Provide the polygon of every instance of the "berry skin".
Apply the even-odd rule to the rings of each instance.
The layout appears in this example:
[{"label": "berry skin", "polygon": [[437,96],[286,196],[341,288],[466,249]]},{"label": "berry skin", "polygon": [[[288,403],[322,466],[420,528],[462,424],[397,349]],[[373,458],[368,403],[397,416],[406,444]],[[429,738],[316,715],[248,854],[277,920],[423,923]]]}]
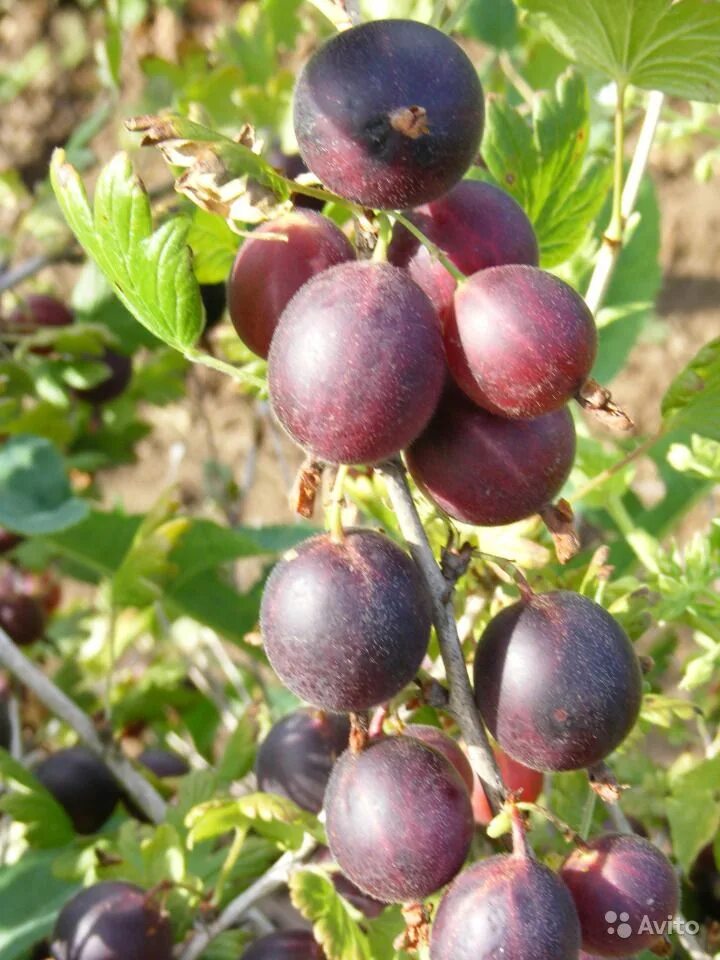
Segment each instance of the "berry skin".
[{"label": "berry skin", "polygon": [[46,616],[40,600],[24,592],[23,576],[14,568],[10,567],[0,572],[0,626],[17,646],[27,646],[41,639],[44,632]]},{"label": "berry skin", "polygon": [[345,716],[327,715],[320,711],[304,709],[293,712],[276,723],[259,748],[256,763],[256,773],[259,790],[286,796],[303,809],[316,813],[321,810],[325,791],[333,766],[340,754],[347,748],[350,729],[349,721]]},{"label": "berry skin", "polygon": [[[355,259],[355,252],[349,240],[331,220],[314,211],[294,211],[258,227],[240,248],[233,265],[228,284],[228,303],[231,320],[240,339],[255,353],[264,358],[268,356],[271,340],[280,317],[291,298],[310,279],[328,268]],[[273,236],[285,239],[267,239]]]},{"label": "berry skin", "polygon": [[333,267],[306,283],[285,309],[275,334],[269,357],[269,391],[274,412],[288,433],[317,459],[335,463],[362,464],[378,463],[405,448],[426,426],[438,401],[446,370],[438,319],[429,300],[404,271],[386,264],[353,262]]},{"label": "berry skin", "polygon": [[32,294],[25,298],[22,304],[12,311],[8,319],[9,330],[30,334],[34,333],[43,328],[68,326],[72,324],[74,319],[73,313],[60,301],[52,297],[44,295]]},{"label": "berry skin", "polygon": [[534,860],[520,856],[500,855],[476,863],[457,878],[441,901],[433,924],[430,945],[430,960],[495,960],[501,956],[517,960],[578,960],[580,933],[577,915],[567,889],[550,869]]},{"label": "berry skin", "polygon": [[456,388],[449,384],[429,425],[406,452],[406,462],[411,475],[424,494],[450,517],[473,525],[494,526],[516,522],[542,510],[558,494],[570,472],[575,454],[575,431],[572,417],[566,408],[532,420],[520,421],[497,417],[478,407]]},{"label": "berry skin", "polygon": [[652,949],[663,938],[651,930],[640,931],[647,925],[666,923],[677,911],[679,895],[678,881],[671,864],[658,848],[647,840],[630,834],[605,834],[571,853],[561,868],[560,876],[570,891],[577,910],[582,930],[582,945],[585,950],[607,957],[625,957],[644,949]]},{"label": "berry skin", "polygon": [[333,541],[328,535],[318,535],[304,542],[276,566],[266,584],[261,606],[261,626],[267,655],[278,676],[293,693],[315,706],[331,712],[362,711],[390,699],[414,678],[425,654],[429,638],[431,618],[429,600],[412,559],[386,536],[370,530],[347,531],[341,544]]},{"label": "berry skin", "polygon": [[455,294],[455,310],[445,332],[445,344],[449,367],[456,382],[477,404],[498,415],[516,418],[532,418],[561,408],[575,395],[590,374],[597,348],[597,334],[593,318],[583,299],[567,284],[553,276],[532,266],[510,265],[481,270],[464,282]]},{"label": "berry skin", "polygon": [[242,955],[242,960],[325,960],[325,954],[310,932],[305,930],[283,930],[262,937],[255,941]]},{"label": "berry skin", "polygon": [[79,746],[57,751],[34,768],[33,773],[67,813],[76,832],[83,835],[95,834],[112,815],[122,795],[121,791],[106,765],[85,747]]},{"label": "berry skin", "polygon": [[40,572],[26,571],[22,577],[22,589],[24,593],[38,601],[41,605],[46,616],[51,616],[60,606],[62,599],[62,589],[60,583],[51,570],[47,570]]},{"label": "berry skin", "polygon": [[486,725],[503,750],[525,765],[538,770],[575,770],[594,765],[607,756],[625,739],[638,717],[642,693],[641,670],[633,647],[619,623],[595,602],[568,590],[539,594],[505,608],[490,621],[479,642],[474,667],[476,703]]},{"label": "berry skin", "polygon": [[172,936],[168,920],[162,916],[145,891],[131,884],[120,882],[102,882],[78,892],[63,908],[56,921],[52,936],[52,957],[56,960],[172,960]]},{"label": "berry skin", "polygon": [[455,768],[460,775],[467,788],[469,793],[472,793],[474,784],[474,774],[467,756],[458,743],[438,728],[433,726],[420,724],[409,724],[402,731],[402,735],[417,739],[441,753]]},{"label": "berry skin", "polygon": [[190,771],[188,764],[182,757],[175,753],[162,748],[146,748],[138,758],[138,762],[160,779],[181,777],[187,775]]},{"label": "berry skin", "polygon": [[[525,264],[537,266],[539,253],[537,241],[532,225],[522,208],[508,193],[487,183],[465,180],[456,185],[449,193],[408,213],[407,217],[433,242],[443,251],[460,271],[467,276],[490,267],[512,264]],[[453,311],[453,299],[457,284],[454,278],[407,229],[398,223],[394,228],[388,252],[388,262],[407,269],[413,279],[431,299],[445,329]]]},{"label": "berry skin", "polygon": [[[699,921],[706,923],[710,921],[720,922],[720,873],[714,855],[713,844],[708,844],[700,852],[696,858],[688,874],[689,889],[687,893],[694,902],[696,915]],[[683,900],[686,917],[688,912],[688,897],[684,895]]]},{"label": "berry skin", "polygon": [[435,28],[411,20],[389,19],[359,25],[335,35],[314,54],[300,75],[294,96],[294,124],[301,155],[310,170],[330,189],[345,198],[371,208],[400,209],[427,203],[446,193],[463,176],[478,152],[484,121],[483,92],[474,67],[457,43]]},{"label": "berry skin", "polygon": [[110,402],[120,396],[126,389],[130,382],[132,375],[132,361],[130,357],[116,352],[107,348],[99,359],[110,369],[107,377],[93,387],[76,391],[77,395],[85,401],[98,405]]},{"label": "berry skin", "polygon": [[8,553],[22,542],[24,538],[19,534],[13,532],[4,527],[0,527],[0,555]]},{"label": "berry skin", "polygon": [[472,812],[467,788],[456,769],[437,751],[414,738],[401,736],[376,740],[360,753],[346,752],[336,764],[328,786],[325,802],[327,835],[331,852],[344,874],[361,889],[376,899],[387,902],[403,902],[423,899],[450,881],[460,869],[469,851],[473,828]]},{"label": "berry skin", "polygon": [[[503,752],[499,747],[495,746],[494,752],[503,783],[511,793],[518,794],[518,799],[522,802],[535,802],[542,792],[544,783],[543,773],[525,766]],[[481,782],[476,776],[473,785],[472,799],[473,811],[476,823],[483,826],[487,826],[494,816]]]}]

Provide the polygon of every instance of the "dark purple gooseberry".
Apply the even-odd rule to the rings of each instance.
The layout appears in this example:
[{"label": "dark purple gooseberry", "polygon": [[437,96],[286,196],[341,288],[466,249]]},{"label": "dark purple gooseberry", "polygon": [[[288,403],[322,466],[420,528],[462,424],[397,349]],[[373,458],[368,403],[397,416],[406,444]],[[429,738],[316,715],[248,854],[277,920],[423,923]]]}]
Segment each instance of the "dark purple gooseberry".
[{"label": "dark purple gooseberry", "polygon": [[77,746],[57,751],[33,769],[34,775],[64,809],[77,833],[85,835],[96,833],[110,818],[123,794],[106,765],[85,747]]},{"label": "dark purple gooseberry", "polygon": [[285,796],[302,808],[315,813],[321,811],[325,791],[334,763],[347,746],[350,730],[349,720],[345,716],[329,715],[317,710],[301,709],[288,715],[275,724],[259,748],[256,763],[256,776],[260,790]]},{"label": "dark purple gooseberry", "polygon": [[401,209],[429,202],[447,192],[464,174],[478,153],[484,119],[483,93],[475,68],[462,49],[449,37],[433,27],[411,20],[389,19],[362,24],[335,35],[314,54],[301,73],[294,96],[294,124],[300,152],[307,166],[326,186],[343,197],[372,208]]},{"label": "dark purple gooseberry", "polygon": [[9,552],[21,543],[24,539],[21,535],[9,530],[4,527],[0,527],[0,555],[4,554]]},{"label": "dark purple gooseberry", "polygon": [[130,357],[106,348],[99,360],[109,368],[108,376],[93,387],[76,391],[78,396],[87,402],[99,405],[110,402],[120,396],[126,389],[130,382],[132,375],[132,361]]},{"label": "dark purple gooseberry", "polygon": [[689,894],[695,902],[700,920],[704,922],[711,921],[720,922],[720,872],[715,858],[713,844],[708,844],[700,852],[696,858],[688,874]]},{"label": "dark purple gooseberry", "polygon": [[65,304],[53,297],[37,294],[30,294],[8,317],[9,329],[30,334],[47,327],[62,327],[72,324],[74,319],[73,313]]},{"label": "dark purple gooseberry", "polygon": [[[347,901],[367,918],[372,919],[380,915],[387,905],[364,893],[338,869],[334,869],[328,874],[336,891]],[[312,856],[312,863],[325,864],[337,867],[328,848],[321,845]]]},{"label": "dark purple gooseberry", "polygon": [[268,356],[271,340],[280,317],[291,298],[311,278],[330,267],[355,259],[355,252],[350,242],[335,223],[318,213],[308,210],[291,212],[258,227],[239,249],[228,281],[228,304],[231,320],[240,339],[255,353],[264,358]]},{"label": "dark purple gooseberry", "polygon": [[167,778],[178,778],[186,775],[191,771],[185,759],[173,752],[162,748],[146,748],[138,758],[138,762],[160,779]]},{"label": "dark purple gooseberry", "polygon": [[[605,957],[625,957],[644,949],[651,949],[661,942],[678,907],[679,885],[672,865],[659,849],[647,840],[630,834],[605,834],[570,853],[559,874],[571,893],[580,920],[583,948]],[[615,919],[608,920],[608,914],[615,914]]]},{"label": "dark purple gooseberry", "polygon": [[496,960],[499,956],[517,960],[577,960],[580,943],[580,928],[572,900],[565,886],[549,868],[532,859],[514,855],[499,855],[475,864],[457,878],[440,902],[432,929],[430,948],[430,960]]},{"label": "dark purple gooseberry", "polygon": [[493,526],[516,522],[540,511],[558,494],[570,472],[575,454],[575,427],[569,411],[564,409],[527,421],[513,420],[497,417],[478,407],[457,388],[449,384],[429,425],[406,452],[406,461],[413,478],[424,494],[450,517],[463,522],[483,526]]},{"label": "dark purple gooseberry", "polygon": [[200,293],[205,312],[205,330],[209,330],[217,326],[222,319],[227,305],[227,295],[226,284],[223,282],[211,284],[200,284]]},{"label": "dark purple gooseberry", "polygon": [[453,765],[460,775],[471,795],[474,787],[474,774],[468,758],[464,751],[457,742],[438,728],[433,726],[420,724],[411,724],[404,727],[402,735],[414,738],[439,751]]},{"label": "dark purple gooseberry", "polygon": [[54,927],[51,947],[53,960],[172,960],[172,936],[168,919],[163,916],[144,890],[131,884],[120,882],[102,882],[80,891],[61,910]]},{"label": "dark purple gooseberry", "polygon": [[[406,216],[433,242],[438,245],[460,271],[467,276],[490,267],[512,264],[538,265],[538,244],[532,225],[522,208],[511,196],[495,186],[483,182],[466,180],[456,185],[449,193],[430,203],[408,212]],[[388,252],[389,263],[406,268],[415,281],[431,299],[445,328],[452,313],[456,281],[441,263],[399,222],[394,228]]]},{"label": "dark purple gooseberry", "polygon": [[538,770],[574,770],[594,765],[606,757],[625,739],[637,720],[642,696],[641,670],[633,646],[619,623],[598,604],[570,590],[539,594],[505,608],[490,621],[479,642],[474,667],[476,701],[483,720],[503,750],[519,762]]},{"label": "dark purple gooseberry", "polygon": [[12,730],[9,701],[6,693],[0,692],[0,748],[10,751],[12,738]]},{"label": "dark purple gooseberry", "polygon": [[592,314],[582,298],[567,284],[550,274],[531,266],[509,264],[480,271],[463,283],[455,294],[455,308],[445,332],[445,344],[449,367],[455,380],[476,403],[494,413],[507,417],[526,418],[536,417],[563,407],[578,391],[589,375],[597,350],[597,334]]},{"label": "dark purple gooseberry", "polygon": [[311,932],[306,930],[283,930],[261,937],[248,947],[242,956],[242,960],[325,960],[325,955],[321,947],[315,940]]},{"label": "dark purple gooseberry", "polygon": [[421,900],[449,882],[461,868],[468,854],[474,826],[468,790],[459,773],[441,753],[414,738],[401,736],[376,740],[360,753],[347,751],[336,764],[329,782],[325,802],[327,835],[331,852],[344,874],[363,891],[380,901],[397,902]]},{"label": "dark purple gooseberry", "polygon": [[429,600],[412,559],[399,547],[382,534],[369,530],[349,530],[340,543],[323,534],[303,542],[275,567],[267,582],[261,603],[261,625],[267,656],[279,677],[293,693],[315,706],[333,712],[362,711],[390,699],[414,678],[425,654],[429,640],[431,617]]},{"label": "dark purple gooseberry", "polygon": [[24,647],[41,639],[45,628],[45,612],[37,599],[22,592],[21,579],[11,567],[0,575],[0,626],[15,644]]},{"label": "dark purple gooseberry", "polygon": [[269,357],[269,391],[274,412],[288,433],[315,457],[329,462],[353,464],[378,463],[403,449],[419,435],[433,413],[441,391],[446,369],[438,318],[428,298],[404,271],[384,263],[355,262],[338,265],[315,277],[302,287],[287,307],[276,330]]}]

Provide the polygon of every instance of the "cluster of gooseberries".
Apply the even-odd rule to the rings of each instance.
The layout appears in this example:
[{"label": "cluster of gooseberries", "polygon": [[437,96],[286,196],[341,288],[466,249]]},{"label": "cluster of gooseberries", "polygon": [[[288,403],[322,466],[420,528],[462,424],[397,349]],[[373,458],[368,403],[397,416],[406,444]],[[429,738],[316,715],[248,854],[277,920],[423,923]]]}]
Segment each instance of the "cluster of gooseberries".
[{"label": "cluster of gooseberries", "polygon": [[[514,200],[493,185],[462,179],[478,153],[483,124],[483,94],[474,68],[461,48],[439,30],[413,21],[385,20],[354,27],[326,42],[303,69],[295,93],[295,128],[302,160],[323,185],[364,210],[406,210],[394,228],[386,259],[361,260],[343,230],[317,210],[295,209],[258,228],[239,250],[228,284],[228,308],[236,332],[250,349],[268,360],[269,397],[278,420],[313,459],[335,465],[376,465],[401,453],[420,491],[449,517],[479,526],[511,523],[545,509],[566,481],[575,451],[574,425],[566,404],[581,393],[595,358],[596,332],[592,316],[576,291],[538,267],[538,247],[530,221]],[[600,956],[629,955],[655,942],[634,923],[644,913],[662,920],[676,908],[677,888],[672,866],[647,839],[610,834],[577,845],[557,874],[533,858],[514,807],[514,849],[465,868],[476,822],[485,824],[493,813],[460,745],[440,729],[411,725],[392,735],[350,736],[349,714],[359,714],[390,702],[415,678],[428,649],[433,609],[413,559],[386,535],[366,528],[312,536],[278,564],[266,582],[260,622],[267,656],[279,677],[307,706],[278,722],[260,748],[256,768],[259,788],[285,795],[307,810],[324,812],[336,887],[370,917],[386,903],[415,904],[450,884],[438,906],[429,943],[431,960],[484,960],[503,955],[518,960],[577,960],[581,949]],[[575,770],[597,765],[623,741],[638,718],[642,675],[632,644],[618,623],[598,605],[575,592],[524,593],[521,600],[492,618],[478,643],[475,664],[476,707],[493,737],[507,785],[532,802],[542,789],[542,772]],[[66,960],[88,960],[75,945],[81,919],[101,901],[95,924],[108,928],[125,909],[144,944],[132,960],[170,955],[166,929],[153,906],[131,886],[112,884],[83,892],[63,910],[54,933]],[[323,953],[308,931],[283,931],[255,941],[245,960],[318,960]],[[602,921],[609,908],[633,918],[632,936],[615,938]]]}]

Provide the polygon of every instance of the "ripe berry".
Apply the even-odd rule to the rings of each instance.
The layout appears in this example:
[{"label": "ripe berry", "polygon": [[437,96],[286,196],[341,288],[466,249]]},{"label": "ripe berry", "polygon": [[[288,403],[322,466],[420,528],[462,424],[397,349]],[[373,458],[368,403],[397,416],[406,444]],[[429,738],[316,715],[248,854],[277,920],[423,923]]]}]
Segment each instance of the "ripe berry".
[{"label": "ripe berry", "polygon": [[[509,194],[487,183],[466,180],[459,183],[446,195],[407,214],[408,218],[433,242],[443,251],[461,272],[468,276],[490,267],[511,264],[527,264],[536,266],[538,262],[538,244],[532,225],[522,208]],[[396,224],[388,251],[388,262],[409,270],[411,276],[431,299],[445,328],[452,313],[456,281],[440,262],[402,224]]]},{"label": "ripe berry", "polygon": [[262,357],[267,357],[274,332],[282,312],[295,293],[311,278],[330,267],[355,258],[355,252],[349,240],[331,220],[314,211],[294,211],[258,227],[240,248],[233,265],[228,284],[228,303],[231,320],[240,339],[254,352]]},{"label": "ripe berry", "polygon": [[[704,922],[711,921],[720,922],[720,874],[714,853],[713,844],[709,844],[700,851],[688,874],[689,890],[689,896],[694,901],[699,921]],[[685,896],[683,896],[687,916],[688,909]]]},{"label": "ripe berry", "polygon": [[132,359],[107,348],[99,359],[109,368],[108,376],[99,383],[92,387],[75,391],[77,395],[85,401],[98,405],[110,402],[118,397],[125,391],[132,377]]},{"label": "ripe berry", "polygon": [[480,271],[468,279],[455,293],[455,309],[444,335],[448,361],[453,377],[471,399],[491,412],[507,417],[530,418],[560,409],[575,395],[590,373],[597,349],[597,334],[592,315],[582,298],[565,282],[532,266],[510,265]]},{"label": "ripe berry", "polygon": [[262,937],[255,941],[242,955],[242,960],[325,960],[325,955],[321,947],[315,940],[311,932],[304,930],[283,930]]},{"label": "ripe berry", "polygon": [[46,616],[50,616],[59,608],[62,598],[62,589],[60,583],[51,570],[39,572],[25,571],[22,576],[22,591],[39,602],[43,609]]},{"label": "ripe berry", "polygon": [[398,546],[381,534],[370,530],[348,531],[340,544],[324,534],[305,541],[276,566],[266,584],[261,607],[261,624],[267,655],[279,678],[299,697],[320,708],[334,712],[362,711],[390,699],[414,678],[428,647],[431,617],[429,601],[412,559]]},{"label": "ripe berry", "polygon": [[[630,834],[605,834],[572,852],[561,867],[561,877],[570,891],[580,919],[583,948],[603,956],[628,956],[640,950],[654,948],[663,938],[651,926],[666,924],[677,910],[679,894],[678,881],[671,864],[658,848],[647,840]],[[608,913],[614,914],[618,922],[606,919]]]},{"label": "ripe berry", "polygon": [[22,577],[14,569],[9,569],[0,574],[0,626],[18,646],[25,646],[33,643],[42,638],[45,626],[45,615],[42,605],[37,599],[22,592]]},{"label": "ripe berry", "polygon": [[138,758],[138,762],[160,779],[181,777],[187,775],[190,771],[188,764],[182,757],[175,753],[162,748],[146,748]]},{"label": "ripe berry", "polygon": [[256,773],[259,790],[286,796],[302,808],[315,813],[321,811],[325,791],[333,766],[340,754],[347,748],[350,729],[349,721],[345,716],[329,715],[317,710],[301,709],[288,715],[275,724],[259,749],[256,762]]},{"label": "ripe berry", "polygon": [[490,621],[478,644],[474,669],[476,702],[485,723],[503,750],[519,762],[538,770],[572,770],[590,766],[605,758],[625,739],[638,717],[642,693],[641,670],[632,644],[618,622],[598,604],[574,592],[559,591],[536,595],[505,608]]},{"label": "ripe berry", "polygon": [[429,300],[404,271],[382,263],[356,262],[335,266],[306,283],[286,308],[272,342],[268,372],[271,403],[279,420],[294,439],[318,459],[338,463],[360,464],[381,462],[404,448],[421,433],[437,403],[446,371],[438,319]]},{"label": "ripe berry", "polygon": [[25,298],[21,305],[14,309],[8,319],[9,329],[14,332],[30,334],[37,332],[41,328],[66,326],[72,324],[74,319],[73,313],[61,301],[46,295],[32,294]]},{"label": "ripe berry", "polygon": [[148,897],[147,892],[131,884],[120,882],[102,882],[80,891],[63,907],[56,921],[52,936],[52,957],[56,960],[172,960],[172,936],[169,923]]},{"label": "ripe berry", "polygon": [[457,770],[437,751],[410,737],[392,737],[373,741],[362,753],[347,751],[336,764],[328,786],[325,802],[327,835],[331,851],[342,871],[362,890],[380,901],[399,902],[423,899],[451,880],[461,867],[468,853],[473,830],[472,813],[467,789]]},{"label": "ripe berry", "polygon": [[568,477],[575,456],[575,431],[572,417],[566,408],[533,420],[517,421],[497,417],[478,407],[454,386],[449,384],[429,425],[406,452],[406,461],[412,477],[426,496],[448,515],[463,522],[483,526],[508,524],[531,516],[552,501]]},{"label": "ripe berry", "polygon": [[484,121],[483,93],[475,68],[461,48],[441,31],[416,21],[393,19],[362,24],[335,35],[318,50],[302,70],[294,95],[294,124],[301,155],[311,171],[332,190],[346,198],[368,207],[394,209],[416,206],[441,196],[463,176],[478,152]]},{"label": "ripe berry", "polygon": [[580,931],[577,915],[566,887],[549,868],[528,857],[513,855],[499,855],[475,864],[458,877],[440,902],[432,929],[430,948],[430,960],[494,960],[500,956],[516,960],[577,960],[580,943]]},{"label": "ripe berry", "polygon": [[213,284],[200,284],[200,293],[205,312],[205,330],[210,330],[219,324],[224,314],[227,304],[227,295],[226,284],[221,282]]},{"label": "ripe berry", "polygon": [[[531,803],[537,800],[543,789],[544,778],[542,773],[527,767],[512,758],[496,746],[494,752],[503,783],[510,793],[516,794],[521,802]],[[472,801],[473,811],[476,823],[484,826],[488,825],[494,816],[481,782],[476,776],[473,783]]]},{"label": "ripe berry", "polygon": [[411,737],[420,741],[440,752],[455,768],[460,775],[467,788],[469,793],[472,793],[474,782],[474,774],[467,756],[458,743],[438,728],[431,725],[409,724],[402,731],[402,735]]},{"label": "ripe berry", "polygon": [[109,770],[103,762],[85,747],[78,746],[57,751],[33,769],[34,775],[54,797],[68,815],[77,833],[86,835],[96,833],[109,819],[121,797],[121,791]]}]

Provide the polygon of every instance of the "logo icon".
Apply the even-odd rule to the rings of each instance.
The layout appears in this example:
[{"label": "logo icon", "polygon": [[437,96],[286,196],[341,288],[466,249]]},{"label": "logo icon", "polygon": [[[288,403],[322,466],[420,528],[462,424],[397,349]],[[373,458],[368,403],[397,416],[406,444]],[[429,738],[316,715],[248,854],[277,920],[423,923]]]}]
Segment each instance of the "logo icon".
[{"label": "logo icon", "polygon": [[[605,915],[605,919],[608,924],[608,934],[615,934],[622,939],[626,939],[632,935],[632,928],[628,922],[631,916],[626,912],[622,912],[618,915],[615,911],[608,911]],[[617,923],[618,919],[621,922]]]}]

